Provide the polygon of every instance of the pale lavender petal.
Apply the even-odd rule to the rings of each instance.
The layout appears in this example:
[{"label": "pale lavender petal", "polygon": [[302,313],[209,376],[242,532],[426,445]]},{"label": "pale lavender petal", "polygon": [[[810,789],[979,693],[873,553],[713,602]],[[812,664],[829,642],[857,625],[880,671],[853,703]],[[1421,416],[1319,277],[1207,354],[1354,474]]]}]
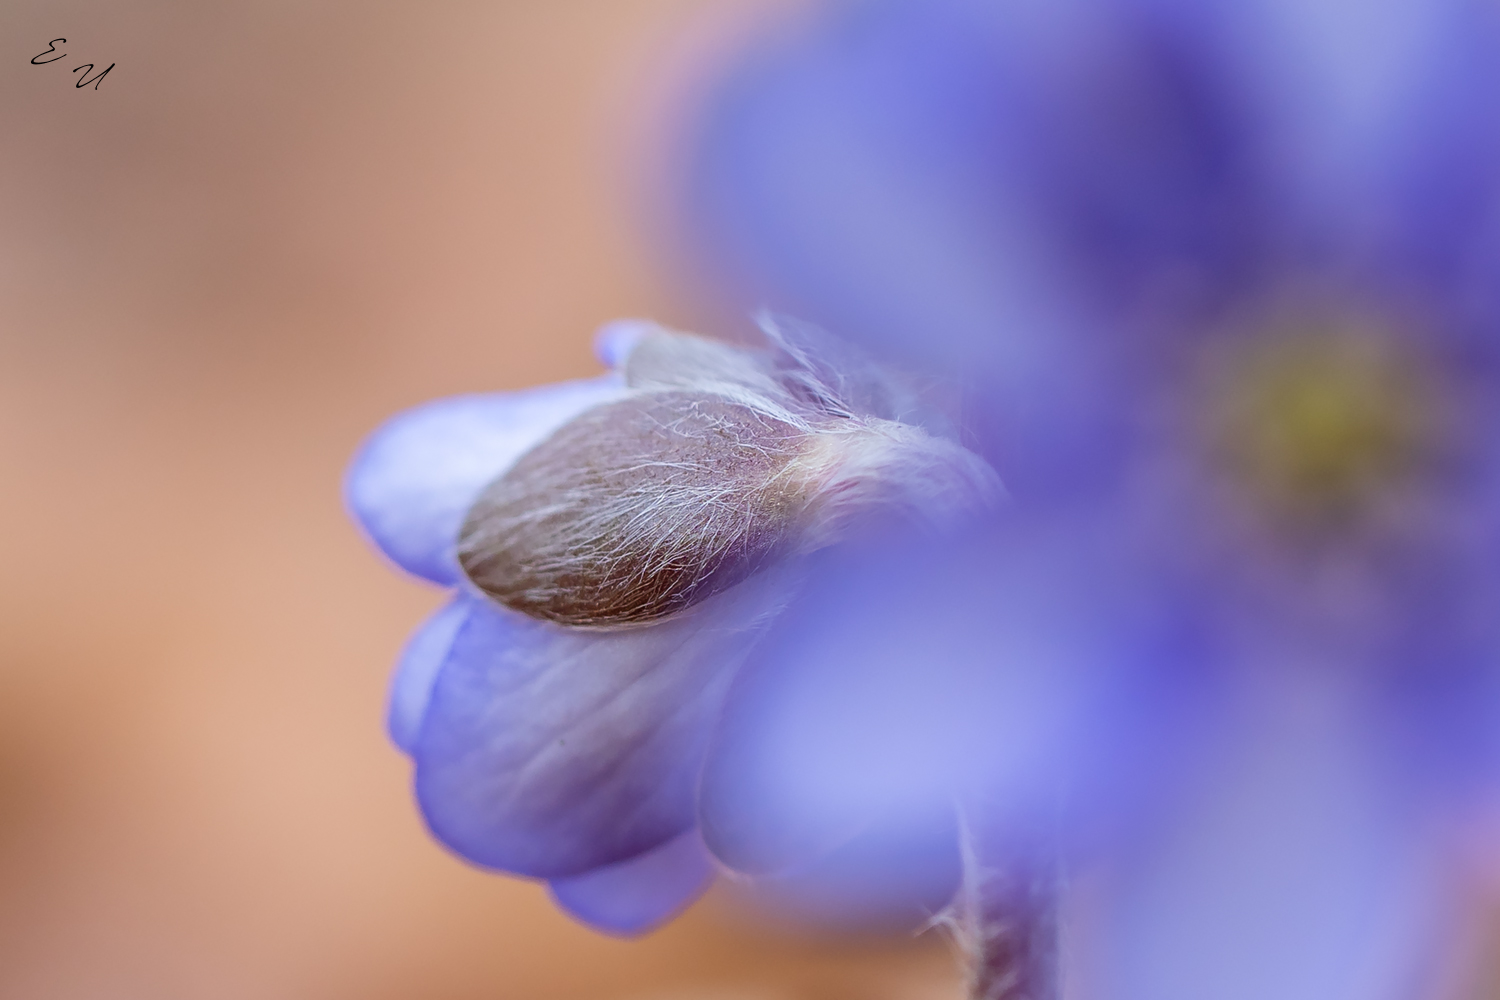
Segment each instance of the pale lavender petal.
[{"label": "pale lavender petal", "polygon": [[760,876],[804,866],[848,840],[883,813],[915,814],[978,788],[1006,802],[1007,821],[1026,824],[1054,818],[1058,785],[1088,789],[1078,812],[1130,812],[1130,789],[1167,779],[1173,768],[1164,764],[1206,699],[1207,676],[1190,599],[1160,580],[1142,579],[1130,562],[1112,558],[1105,527],[1072,522],[1064,538],[986,532],[945,545],[885,546],[865,554],[830,551],[812,558],[804,592],[767,634],[737,677],[705,762],[699,800],[700,824],[711,851],[730,868]]},{"label": "pale lavender petal", "polygon": [[533,619],[486,601],[478,602],[456,639],[434,689],[415,752],[417,793],[432,831],[458,853],[482,865],[546,879],[571,876],[634,857],[693,827],[694,803],[703,750],[732,675],[766,620],[784,600],[785,581],[766,572],[659,624],[619,629],[564,627]]},{"label": "pale lavender petal", "polygon": [[482,489],[525,452],[579,413],[625,392],[618,376],[566,382],[521,392],[460,396],[425,404],[394,417],[368,439],[352,464],[344,486],[348,506],[379,548],[403,569],[441,584],[454,584],[460,576],[452,549],[465,512]]},{"label": "pale lavender petal", "polygon": [[460,596],[430,617],[409,640],[400,658],[392,684],[388,712],[388,729],[392,739],[402,750],[411,753],[415,745],[437,675],[451,648],[458,631],[470,614],[473,598]]},{"label": "pale lavender petal", "polygon": [[739,904],[776,922],[814,930],[900,934],[918,933],[952,902],[961,878],[957,831],[951,803],[943,803],[929,810],[902,810],[878,820],[847,843],[809,865],[781,875],[726,882],[726,889]]},{"label": "pale lavender petal", "polygon": [[1417,995],[1444,936],[1445,897],[1432,837],[1412,796],[1404,796],[1360,708],[1349,674],[1312,672],[1340,664],[1301,664],[1308,676],[1290,678],[1254,699],[1237,727],[1204,760],[1202,785],[1130,861],[1106,908],[1096,994],[1116,1000],[1374,1000]]},{"label": "pale lavender petal", "polygon": [[681,912],[707,889],[715,874],[711,859],[695,829],[637,857],[572,877],[552,880],[549,887],[556,902],[571,915],[599,930],[628,937],[648,932]]}]

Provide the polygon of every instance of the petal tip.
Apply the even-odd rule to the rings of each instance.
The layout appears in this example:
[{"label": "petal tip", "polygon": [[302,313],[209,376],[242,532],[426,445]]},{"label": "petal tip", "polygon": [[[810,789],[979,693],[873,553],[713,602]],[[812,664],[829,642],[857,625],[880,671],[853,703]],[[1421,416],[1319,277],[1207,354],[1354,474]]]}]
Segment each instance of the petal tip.
[{"label": "petal tip", "polygon": [[549,891],[556,904],[571,916],[597,930],[620,937],[636,937],[647,934],[674,918],[699,898],[712,882],[715,869],[695,830],[687,832],[635,858],[578,875],[549,882]]},{"label": "petal tip", "polygon": [[655,322],[641,319],[619,319],[605,324],[596,332],[594,340],[594,352],[599,361],[613,370],[621,369],[636,345],[645,335],[660,328]]}]

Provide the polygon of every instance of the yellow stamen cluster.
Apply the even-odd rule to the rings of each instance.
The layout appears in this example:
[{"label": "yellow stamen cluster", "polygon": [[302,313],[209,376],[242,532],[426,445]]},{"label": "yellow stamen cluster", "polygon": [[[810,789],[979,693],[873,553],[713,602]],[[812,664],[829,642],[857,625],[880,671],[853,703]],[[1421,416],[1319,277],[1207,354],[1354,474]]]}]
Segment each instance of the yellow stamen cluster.
[{"label": "yellow stamen cluster", "polygon": [[1438,438],[1440,402],[1426,374],[1388,340],[1362,331],[1313,327],[1267,336],[1239,349],[1222,368],[1212,404],[1212,444],[1233,480],[1278,522],[1324,528],[1356,521],[1393,488],[1408,481],[1430,461]]}]

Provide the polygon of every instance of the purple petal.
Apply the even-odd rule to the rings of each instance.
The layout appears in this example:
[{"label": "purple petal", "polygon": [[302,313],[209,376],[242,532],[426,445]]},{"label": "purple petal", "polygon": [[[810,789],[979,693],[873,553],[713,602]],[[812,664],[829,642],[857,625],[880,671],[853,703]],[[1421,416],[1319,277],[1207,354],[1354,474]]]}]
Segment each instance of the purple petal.
[{"label": "purple petal", "polygon": [[1267,189],[1235,101],[1193,35],[1141,5],[1100,0],[1000,3],[966,0],[897,0],[840,6],[805,39],[754,55],[711,104],[696,141],[686,222],[697,256],[744,304],[769,303],[873,349],[984,382],[981,419],[967,421],[1017,496],[1076,490],[1110,476],[1124,453],[1117,387],[1136,369],[1159,375],[1156,352],[1114,332],[1139,326],[1158,336],[1201,332],[1224,303],[1265,276],[1272,225]]},{"label": "purple petal", "polygon": [[417,793],[432,831],[458,853],[482,865],[545,878],[570,876],[637,856],[693,827],[695,790],[704,746],[730,679],[765,620],[783,601],[784,581],[767,572],[658,624],[624,629],[567,628],[532,619],[484,600],[476,602],[439,675],[415,751]]},{"label": "purple petal", "polygon": [[923,812],[907,811],[881,818],[844,845],[806,867],[781,875],[730,882],[726,888],[736,900],[782,924],[788,922],[817,930],[899,933],[914,933],[926,926],[950,904],[961,880],[955,817],[950,806]]},{"label": "purple petal", "polygon": [[566,912],[601,931],[631,937],[648,932],[681,912],[707,889],[715,874],[711,858],[696,831],[690,831],[644,854],[576,876],[552,880],[549,886],[552,896]]},{"label": "purple petal", "polygon": [[690,223],[741,293],[889,351],[948,363],[986,361],[1027,385],[1041,344],[1024,332],[1075,323],[1080,308],[1116,317],[1121,302],[1143,305],[1166,286],[1204,305],[1244,279],[1261,243],[1262,197],[1226,94],[1214,88],[1195,44],[1132,5],[1092,0],[997,4],[959,0],[847,4],[799,44],[757,54],[712,105],[698,142]]},{"label": "purple petal", "polygon": [[913,815],[944,805],[971,789],[986,788],[1006,802],[1013,821],[1024,824],[1051,817],[1058,783],[1083,784],[1106,812],[1136,783],[1154,781],[1204,683],[1191,630],[1193,604],[1110,561],[1106,545],[1075,523],[1066,538],[984,535],[944,547],[899,548],[861,554],[829,552],[817,560],[801,596],[757,647],[734,687],[705,765],[699,817],[709,849],[731,868],[762,875],[801,866],[847,841],[879,816],[904,811]]},{"label": "purple petal", "polygon": [[1124,1000],[1265,1000],[1369,1000],[1418,995],[1443,934],[1444,896],[1433,834],[1378,752],[1349,673],[1277,677],[1202,764],[1203,782],[1128,864],[1126,874],[1110,894],[1102,924],[1102,964],[1093,971],[1104,996]]},{"label": "purple petal", "polygon": [[841,5],[802,39],[755,52],[713,100],[697,137],[686,225],[734,296],[805,316],[844,336],[925,361],[986,365],[1004,377],[1006,395],[1025,400],[1028,385],[1057,385],[1057,367],[1109,346],[1088,324],[1199,334],[1219,308],[1300,271],[1309,284],[1328,278],[1440,315],[1500,318],[1500,175],[1493,166],[1500,157],[1500,11],[1475,0],[1377,0],[1354,7],[1345,0],[1060,0],[998,4],[972,0],[896,0]]},{"label": "purple petal", "polygon": [[1358,28],[1350,26],[1350,5],[1342,0],[1259,0],[1230,4],[1204,4],[1186,0],[1148,0],[1169,13],[1211,55],[1218,77],[1237,94],[1246,113],[1240,125],[1263,164],[1285,230],[1279,237],[1294,263],[1378,268],[1377,280],[1427,281],[1426,293],[1449,291],[1454,280],[1468,278],[1478,241],[1493,230],[1500,191],[1493,166],[1500,151],[1500,124],[1492,110],[1500,85],[1500,18],[1494,10],[1467,0],[1377,0],[1359,5]]},{"label": "purple petal", "polygon": [[350,468],[344,487],[348,506],[379,548],[404,570],[449,586],[460,578],[452,550],[463,516],[481,490],[520,456],[574,416],[624,392],[619,378],[612,375],[517,392],[453,397],[414,408],[391,419],[366,441]]},{"label": "purple petal", "polygon": [[393,741],[408,754],[413,752],[439,670],[447,658],[457,633],[472,611],[473,599],[465,595],[453,601],[430,617],[409,640],[400,658],[392,684],[388,712],[388,730]]}]

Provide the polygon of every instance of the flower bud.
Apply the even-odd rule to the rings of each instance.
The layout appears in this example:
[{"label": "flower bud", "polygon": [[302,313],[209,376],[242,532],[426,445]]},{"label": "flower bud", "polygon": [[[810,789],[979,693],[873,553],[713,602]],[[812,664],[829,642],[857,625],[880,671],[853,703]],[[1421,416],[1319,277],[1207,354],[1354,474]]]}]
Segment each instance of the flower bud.
[{"label": "flower bud", "polygon": [[657,621],[734,585],[774,563],[845,539],[862,528],[897,521],[928,530],[946,530],[997,505],[1004,494],[997,476],[983,461],[957,444],[912,425],[867,412],[896,410],[899,384],[867,362],[849,366],[859,377],[832,379],[827,363],[814,363],[805,347],[779,342],[775,351],[744,349],[658,329],[637,341],[624,365],[629,394],[586,411],[545,439],[488,486],[470,510],[460,533],[458,552],[463,571],[480,590],[514,610],[565,625],[618,626]]}]

